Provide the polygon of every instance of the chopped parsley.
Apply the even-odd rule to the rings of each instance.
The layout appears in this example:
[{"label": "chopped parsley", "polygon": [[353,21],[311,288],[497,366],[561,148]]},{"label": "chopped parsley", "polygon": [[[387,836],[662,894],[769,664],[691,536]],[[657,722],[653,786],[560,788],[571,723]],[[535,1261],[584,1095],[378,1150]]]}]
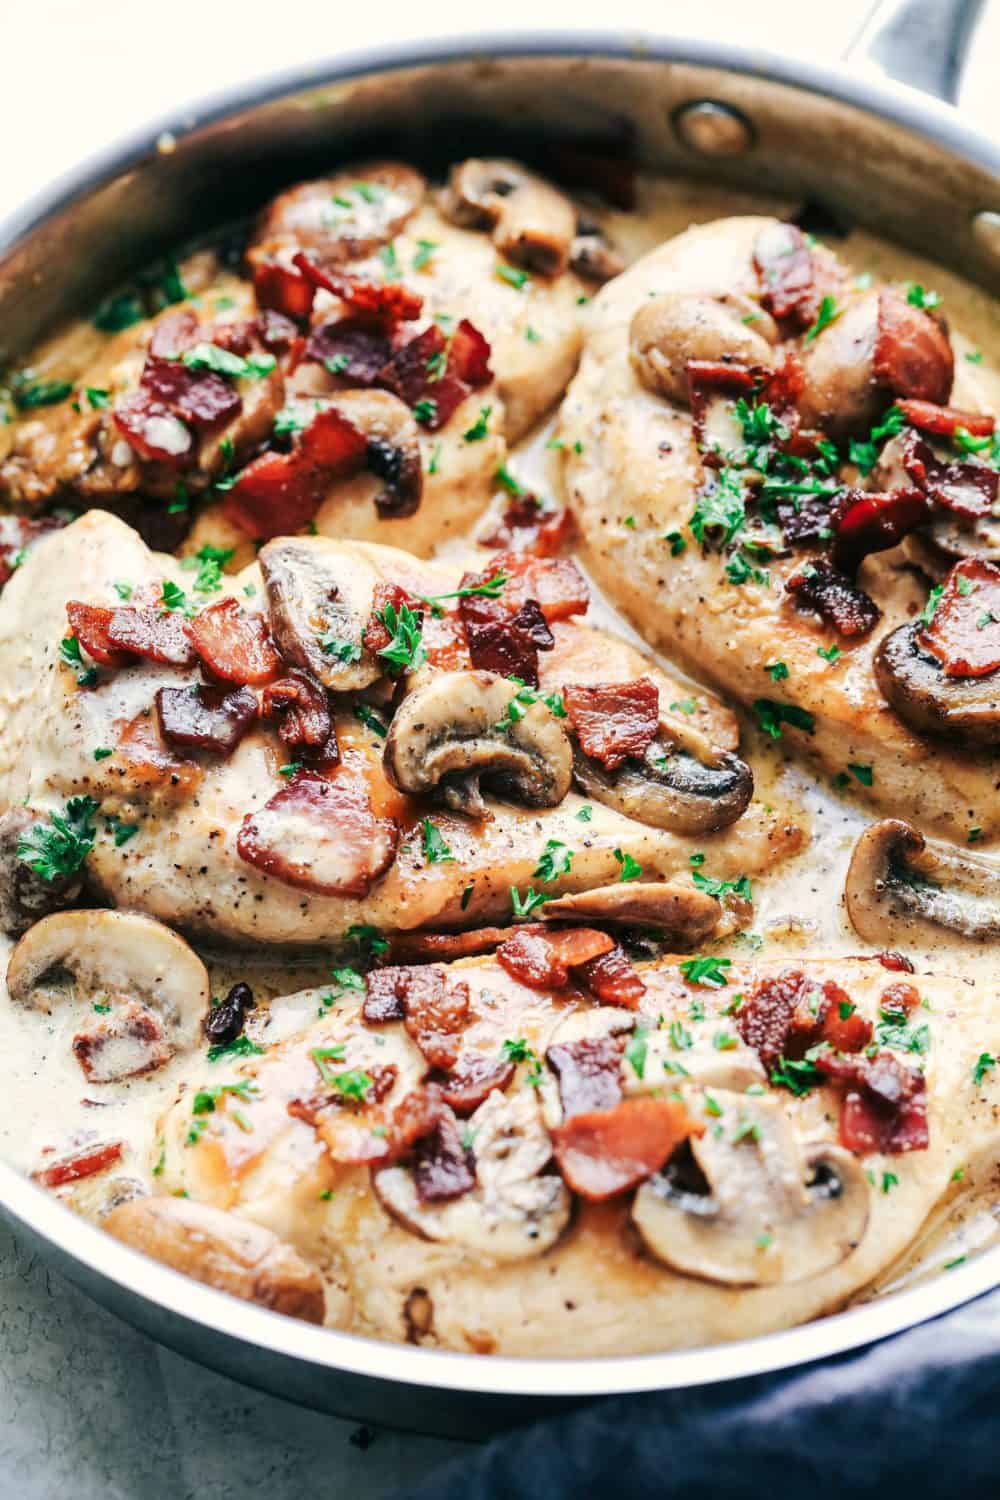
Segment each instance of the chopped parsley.
[{"label": "chopped parsley", "polygon": [[868,474],[878,461],[879,446],[885,439],[896,435],[902,430],[904,423],[903,413],[899,407],[894,405],[887,412],[881,422],[871,428],[868,439],[864,441],[851,441],[849,445],[849,457],[851,462],[857,465],[863,474]]},{"label": "chopped parsley", "polygon": [[303,761],[292,761],[281,765],[278,769],[278,774],[288,781],[299,772],[303,767]]},{"label": "chopped parsley", "polygon": [[421,822],[423,855],[428,863],[435,864],[446,862],[454,862],[454,856],[436,825],[428,818],[424,818]]},{"label": "chopped parsley", "polygon": [[245,1035],[240,1035],[231,1041],[212,1045],[208,1050],[207,1057],[209,1062],[213,1063],[226,1058],[237,1057],[243,1057],[263,1054],[264,1048]]},{"label": "chopped parsley", "polygon": [[93,752],[93,760],[99,762],[111,757],[114,753],[113,749],[109,747],[96,747]]},{"label": "chopped parsley", "polygon": [[743,528],[746,520],[746,510],[744,493],[732,470],[726,467],[708,488],[700,492],[697,505],[689,520],[689,526],[696,539],[703,548],[711,544],[721,547],[729,545]]},{"label": "chopped parsley", "polygon": [[75,796],[67,802],[64,812],[51,814],[47,824],[35,823],[20,836],[17,847],[17,857],[43,879],[50,882],[75,874],[82,866],[93,847],[97,831],[93,820],[99,804],[88,796]]},{"label": "chopped parsley", "polygon": [[789,668],[785,662],[780,660],[765,665],[765,671],[772,681],[776,683],[788,679],[789,675]]},{"label": "chopped parsley", "polygon": [[21,372],[12,380],[11,395],[15,406],[22,410],[32,409],[60,403],[72,395],[73,385],[68,381],[46,380],[31,381],[28,372]]},{"label": "chopped parsley", "polygon": [[678,966],[688,983],[714,988],[726,987],[729,983],[728,972],[731,967],[731,959],[708,956],[698,956],[681,962]]},{"label": "chopped parsley", "polygon": [[105,819],[107,831],[112,834],[115,846],[120,848],[139,832],[139,824],[125,823],[116,816],[110,816]]},{"label": "chopped parsley", "polygon": [[804,344],[810,344],[841,315],[842,310],[837,307],[835,298],[831,295],[826,295],[821,301],[816,320],[806,332],[804,336]]},{"label": "chopped parsley", "polygon": [[523,898],[516,887],[512,886],[510,890],[511,905],[513,914],[516,919],[528,918],[532,913],[545,903],[548,898],[543,893],[537,893],[530,885]]},{"label": "chopped parsley", "polygon": [[117,333],[143,320],[145,314],[140,301],[134,293],[124,293],[108,298],[100,304],[93,318],[93,324],[100,331],[106,333]]},{"label": "chopped parsley", "polygon": [[254,353],[245,358],[211,343],[201,342],[181,354],[180,359],[186,368],[196,372],[209,372],[231,378],[260,378],[272,372],[276,366],[276,357],[269,353]]},{"label": "chopped parsley", "polygon": [[384,722],[368,704],[358,703],[354,709],[354,714],[358,721],[382,739],[388,735],[388,728]]},{"label": "chopped parsley", "polygon": [[207,543],[195,554],[183,559],[181,565],[184,570],[189,571],[198,570],[193,585],[194,591],[201,593],[211,593],[220,591],[222,586],[222,570],[235,554],[235,548],[220,548]]},{"label": "chopped parsley", "polygon": [[648,1049],[647,1040],[648,1033],[646,1028],[638,1024],[625,1047],[624,1057],[640,1080],[644,1078],[645,1067]]},{"label": "chopped parsley", "polygon": [[619,883],[634,881],[642,876],[642,867],[628,852],[624,852],[619,848],[615,848],[613,852],[615,859],[621,867],[619,878]]},{"label": "chopped parsley", "polygon": [[97,681],[97,669],[93,667],[88,668],[84,666],[79,640],[74,636],[68,636],[61,640],[59,648],[59,658],[63,664],[75,670],[79,669],[76,679],[78,686],[93,686]]},{"label": "chopped parsley", "polygon": [[331,633],[320,638],[319,643],[323,652],[342,664],[348,664],[358,661],[362,654],[362,647],[357,643],[343,639]]},{"label": "chopped parsley", "polygon": [[497,262],[495,266],[495,273],[497,277],[520,291],[529,283],[530,278],[527,272],[511,266],[505,262]]},{"label": "chopped parsley", "polygon": [[760,729],[774,739],[780,739],[782,735],[782,726],[786,724],[810,734],[814,732],[815,722],[812,714],[796,705],[783,704],[767,698],[761,698],[754,701],[753,708]]},{"label": "chopped parsley", "polygon": [[348,929],[346,935],[347,940],[355,944],[364,957],[377,957],[388,951],[389,943],[376,926],[369,924],[352,924]]},{"label": "chopped parsley", "polygon": [[784,1087],[798,1097],[806,1096],[814,1087],[823,1082],[824,1075],[808,1057],[798,1060],[781,1057],[770,1075],[770,1081],[774,1086]]},{"label": "chopped parsley", "polygon": [[488,436],[488,420],[492,410],[492,405],[486,405],[481,408],[479,416],[474,424],[464,432],[463,437],[464,442],[470,443],[483,440]]},{"label": "chopped parsley", "polygon": [[871,787],[873,783],[873,767],[869,765],[853,763],[849,763],[847,768],[859,783],[867,787]]},{"label": "chopped parsley", "polygon": [[531,878],[540,880],[544,883],[550,883],[570,872],[574,851],[564,843],[556,839],[548,839]]},{"label": "chopped parsley", "polygon": [[575,816],[578,821],[584,822],[588,822],[592,821],[593,813],[593,807],[589,804],[585,804],[576,812]]},{"label": "chopped parsley", "polygon": [[414,417],[417,422],[426,426],[436,421],[438,411],[437,402],[430,398],[424,398],[417,401],[412,408]]},{"label": "chopped parsley", "polygon": [[450,599],[461,599],[471,597],[498,598],[509,579],[507,574],[502,571],[497,571],[483,583],[463,586],[456,590],[438,595],[424,597],[422,602],[428,604],[437,615],[443,613],[439,608],[442,601]]},{"label": "chopped parsley", "polygon": [[680,531],[674,530],[665,535],[664,540],[670,543],[671,556],[676,557],[682,555],[686,549],[687,543]]},{"label": "chopped parsley", "polygon": [[984,1051],[979,1056],[974,1066],[973,1073],[973,1081],[976,1086],[981,1085],[987,1073],[996,1066],[997,1058],[990,1053]]},{"label": "chopped parsley", "polygon": [[828,647],[823,647],[817,648],[816,655],[834,665],[840,658],[842,654],[841,648],[838,645],[834,644]]},{"label": "chopped parsley", "polygon": [[416,271],[422,271],[428,266],[435,252],[439,247],[438,243],[430,240],[421,238],[417,240],[418,248],[412,260],[412,269]]},{"label": "chopped parsley", "polygon": [[516,497],[520,497],[526,493],[523,487],[503,464],[495,472],[495,479],[506,491]]},{"label": "chopped parsley", "polygon": [[696,888],[711,896],[720,897],[730,893],[748,901],[752,900],[752,886],[748,876],[742,875],[735,880],[720,880],[704,875],[695,868],[690,875]]},{"label": "chopped parsley", "polygon": [[926,289],[919,283],[908,283],[906,301],[911,305],[925,311],[930,311],[939,307],[942,301],[940,294]]},{"label": "chopped parsley", "polygon": [[86,386],[83,391],[91,408],[95,410],[106,409],[110,403],[110,391],[103,388]]},{"label": "chopped parsley", "polygon": [[402,273],[399,264],[397,254],[394,243],[389,243],[381,248],[378,253],[383,269],[384,280],[388,283],[399,280]]},{"label": "chopped parsley", "polygon": [[187,602],[186,594],[178,585],[169,580],[165,580],[162,586],[161,598],[160,602],[167,611],[183,610]]},{"label": "chopped parsley", "polygon": [[917,619],[917,623],[926,628],[931,624],[944,591],[944,584],[933,585],[923,609]]},{"label": "chopped parsley", "polygon": [[404,602],[398,608],[389,602],[376,613],[376,618],[390,634],[390,641],[375,654],[387,663],[395,675],[418,670],[427,659],[426,652],[421,642],[422,623],[419,616]]}]

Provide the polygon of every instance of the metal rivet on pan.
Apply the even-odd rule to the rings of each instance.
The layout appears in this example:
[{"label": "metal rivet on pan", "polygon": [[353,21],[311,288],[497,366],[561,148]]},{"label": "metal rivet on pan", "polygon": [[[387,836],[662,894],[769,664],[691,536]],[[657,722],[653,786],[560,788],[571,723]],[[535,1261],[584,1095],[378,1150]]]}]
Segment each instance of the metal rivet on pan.
[{"label": "metal rivet on pan", "polygon": [[985,210],[973,215],[972,222],[973,235],[980,245],[996,259],[1000,259],[1000,212]]},{"label": "metal rivet on pan", "polygon": [[747,151],[753,146],[755,137],[751,123],[739,110],[730,105],[710,100],[697,100],[680,106],[672,113],[672,121],[675,132],[684,145],[704,156],[717,157],[735,156]]}]

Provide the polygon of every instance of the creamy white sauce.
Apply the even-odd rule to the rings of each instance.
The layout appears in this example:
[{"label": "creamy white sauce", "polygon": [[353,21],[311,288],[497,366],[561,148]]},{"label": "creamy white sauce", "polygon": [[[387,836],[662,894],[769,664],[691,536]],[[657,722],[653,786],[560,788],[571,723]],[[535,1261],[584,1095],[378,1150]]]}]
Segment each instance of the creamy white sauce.
[{"label": "creamy white sauce", "polygon": [[[176,1057],[156,1073],[114,1085],[88,1085],[71,1051],[72,1038],[86,1019],[86,1007],[69,1003],[51,1016],[11,1004],[0,981],[0,1053],[4,1060],[4,1086],[0,1103],[0,1155],[26,1173],[58,1159],[86,1140],[123,1142],[122,1160],[111,1172],[59,1190],[79,1211],[96,1214],[122,1179],[153,1187],[160,1119],[181,1088],[210,1083],[213,1069],[201,1051]],[[743,752],[753,765],[760,798],[772,788],[802,805],[810,838],[802,854],[754,880],[755,911],[753,929],[716,945],[716,951],[745,957],[751,947],[762,956],[836,956],[867,951],[847,922],[841,893],[852,846],[871,816],[848,796],[833,791],[744,724]],[[986,294],[945,269],[859,231],[832,246],[857,274],[870,272],[878,279],[921,282],[941,294],[956,350],[956,405],[975,399],[1000,410],[1000,309]],[[646,178],[636,214],[608,213],[602,217],[631,261],[689,225],[736,213],[789,213],[792,202]],[[274,1041],[314,1017],[314,1004],[277,1006],[269,1025],[268,999],[329,981],[332,960],[275,961],[255,954],[204,954],[217,996],[238,978],[251,983],[258,1003],[246,1030]],[[998,1226],[993,1201],[960,1197],[932,1215],[903,1261],[887,1269],[863,1295],[898,1289],[996,1241]],[[992,985],[991,958],[943,937],[927,951],[907,950],[918,970],[939,970]],[[527,487],[546,494],[554,489],[553,454],[546,446],[554,428],[554,417],[517,448],[508,467]],[[40,374],[64,361],[83,368],[94,353],[94,340],[79,329],[49,344],[33,364]],[[650,650],[593,586],[592,621]],[[450,542],[442,551],[453,559],[474,552],[470,543]],[[0,975],[11,943],[0,936]],[[970,363],[964,355],[982,350],[983,363]],[[661,658],[675,676],[679,669]]]}]

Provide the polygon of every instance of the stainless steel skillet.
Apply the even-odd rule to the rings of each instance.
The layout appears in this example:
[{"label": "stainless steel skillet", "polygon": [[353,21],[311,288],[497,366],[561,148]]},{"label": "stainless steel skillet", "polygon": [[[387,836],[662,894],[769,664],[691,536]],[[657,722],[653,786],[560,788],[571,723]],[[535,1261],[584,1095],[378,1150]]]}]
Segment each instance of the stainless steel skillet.
[{"label": "stainless steel skillet", "polygon": [[[1000,291],[1000,147],[964,125],[955,112],[916,93],[737,48],[664,39],[553,33],[519,40],[484,38],[345,57],[196,108],[189,116],[156,126],[81,169],[0,227],[0,329],[7,354],[17,355],[62,318],[91,302],[120,276],[191,234],[251,210],[274,188],[338,159],[383,148],[433,163],[480,148],[516,155],[562,136],[631,151],[649,168],[819,200],[834,216],[864,224],[952,265],[984,286]],[[991,1251],[931,1283],[792,1331],[707,1349],[651,1356],[577,1361],[490,1359],[397,1346],[309,1327],[224,1297],[136,1254],[91,1227],[7,1167],[0,1166],[0,1208],[49,1261],[115,1312],[188,1355],[292,1400],[384,1423],[468,1437],[598,1394],[718,1381],[820,1359],[935,1316],[1000,1284],[1000,1250]],[[942,28],[938,58],[946,75],[951,52]],[[968,17],[976,7],[937,5],[937,10]]]}]

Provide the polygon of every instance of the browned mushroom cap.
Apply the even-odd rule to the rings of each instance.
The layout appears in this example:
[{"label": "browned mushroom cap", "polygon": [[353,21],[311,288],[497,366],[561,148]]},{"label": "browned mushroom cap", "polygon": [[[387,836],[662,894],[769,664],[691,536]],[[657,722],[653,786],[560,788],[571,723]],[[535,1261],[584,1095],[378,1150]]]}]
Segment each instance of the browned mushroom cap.
[{"label": "browned mushroom cap", "polygon": [[1000,937],[1000,867],[986,855],[963,850],[939,841],[929,840],[905,822],[888,818],[868,827],[855,845],[845,884],[845,899],[849,918],[856,932],[866,941],[885,946],[891,944],[905,945],[939,938],[943,929],[980,942]]},{"label": "browned mushroom cap", "polygon": [[515,723],[506,715],[513,689],[509,680],[488,672],[438,672],[423,678],[404,698],[393,719],[384,750],[384,766],[391,781],[402,791],[414,795],[432,795],[453,809],[480,818],[487,812],[479,787],[482,781],[502,795],[534,807],[556,806],[570,790],[572,758],[567,732],[542,701],[531,704]]},{"label": "browned mushroom cap", "polygon": [[18,857],[18,846],[33,825],[44,819],[23,807],[13,807],[0,816],[0,930],[16,938],[41,918],[71,905],[79,896],[83,885],[82,876],[57,877],[50,882],[37,874]]},{"label": "browned mushroom cap", "polygon": [[369,470],[385,483],[385,489],[373,499],[376,510],[384,518],[403,518],[416,513],[422,497],[423,479],[419,427],[411,411],[401,399],[387,392],[372,390],[357,390],[339,394],[332,403],[367,439],[366,465]]},{"label": "browned mushroom cap", "polygon": [[319,250],[327,260],[344,262],[371,254],[398,234],[421,204],[426,192],[426,180],[414,169],[400,162],[368,162],[331,177],[302,183],[277,196],[264,210],[247,253],[251,264],[285,245]]},{"label": "browned mushroom cap", "polygon": [[955,678],[946,675],[938,662],[918,649],[917,638],[921,625],[917,621],[898,627],[882,641],[874,660],[875,677],[883,696],[904,722],[921,733],[947,734],[954,743],[972,747],[1000,745],[1000,671],[979,677]]},{"label": "browned mushroom cap", "polygon": [[384,673],[375,655],[366,649],[363,637],[379,575],[362,553],[324,538],[277,538],[260,549],[259,562],[266,591],[271,632],[286,662],[306,669],[332,691],[355,691],[369,686]]},{"label": "browned mushroom cap", "polygon": [[118,1240],[199,1281],[260,1306],[316,1324],[324,1322],[325,1299],[322,1280],[317,1270],[306,1263],[299,1253],[265,1227],[229,1213],[183,1198],[157,1197],[135,1198],[114,1208],[101,1223]]},{"label": "browned mushroom cap", "polygon": [[690,1157],[679,1156],[639,1188],[633,1207],[633,1220],[642,1240],[656,1258],[685,1275],[730,1285],[754,1286],[796,1283],[828,1271],[845,1259],[862,1241],[869,1219],[869,1195],[862,1168],[848,1152],[826,1142],[800,1147],[779,1103],[771,1097],[713,1090],[706,1134],[690,1141]]},{"label": "browned mushroom cap", "polygon": [[875,376],[875,347],[878,334],[879,292],[873,291],[851,300],[821,333],[803,346],[802,355],[805,384],[799,405],[804,425],[825,431],[838,438],[865,435],[886,408],[887,392]]},{"label": "browned mushroom cap", "polygon": [[636,925],[657,929],[681,947],[695,946],[710,935],[720,920],[722,908],[716,899],[679,882],[662,881],[621,883],[564,896],[546,902],[538,914],[545,919]]},{"label": "browned mushroom cap", "polygon": [[584,277],[603,282],[609,280],[622,273],[626,266],[625,258],[600,225],[585,214],[581,213],[577,217],[576,232],[571,248],[570,263],[573,270]]},{"label": "browned mushroom cap", "polygon": [[466,227],[489,229],[497,249],[510,260],[547,275],[557,275],[567,268],[576,235],[576,214],[568,197],[515,161],[471,158],[454,166],[440,201],[443,210],[454,222]]},{"label": "browned mushroom cap", "polygon": [[743,814],[753,795],[753,776],[750,767],[735,754],[713,745],[698,731],[662,717],[658,734],[641,758],[629,758],[612,772],[574,746],[573,778],[586,795],[646,825],[684,834],[710,832],[729,825]]},{"label": "browned mushroom cap", "polygon": [[681,292],[667,292],[644,303],[632,317],[629,334],[629,356],[639,380],[650,392],[685,406],[690,403],[687,368],[689,361],[734,362],[770,370],[774,365],[777,330],[770,316],[753,300],[738,293],[714,296]]}]

